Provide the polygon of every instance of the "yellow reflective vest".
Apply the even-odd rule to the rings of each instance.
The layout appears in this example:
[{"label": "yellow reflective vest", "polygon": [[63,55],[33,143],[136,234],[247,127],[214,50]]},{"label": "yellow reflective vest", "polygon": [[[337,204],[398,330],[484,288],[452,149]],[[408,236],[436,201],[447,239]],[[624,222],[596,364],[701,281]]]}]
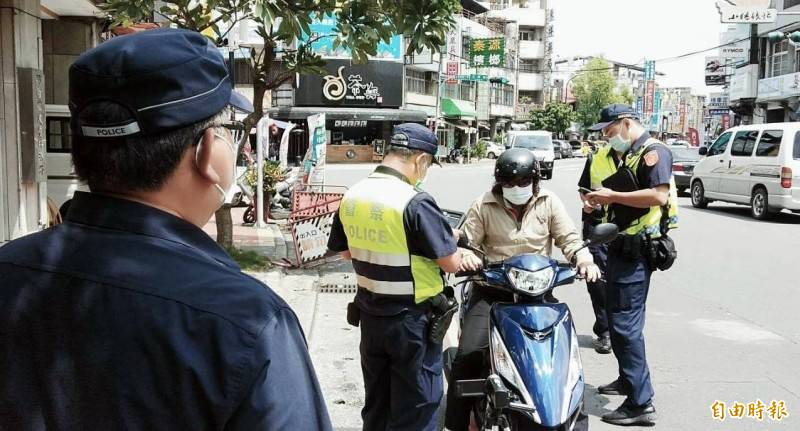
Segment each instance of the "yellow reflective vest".
[{"label": "yellow reflective vest", "polygon": [[338,212],[347,240],[357,278],[358,286],[374,294],[409,298],[418,304],[442,292],[444,283],[440,269],[436,262],[426,257],[412,254],[409,249],[404,220],[405,207],[420,192],[408,183],[395,176],[375,171],[367,178],[358,183],[346,192]]}]

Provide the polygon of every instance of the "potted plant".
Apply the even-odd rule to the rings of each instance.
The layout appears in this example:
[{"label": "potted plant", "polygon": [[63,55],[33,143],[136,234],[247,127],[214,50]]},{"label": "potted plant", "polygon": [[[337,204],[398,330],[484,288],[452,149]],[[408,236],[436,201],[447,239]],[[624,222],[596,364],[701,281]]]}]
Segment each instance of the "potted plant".
[{"label": "potted plant", "polygon": [[[265,161],[263,167],[263,174],[264,216],[265,220],[269,220],[269,213],[271,197],[275,192],[277,183],[285,179],[285,174],[281,168],[279,162],[273,161]],[[257,190],[257,165],[253,164],[248,170],[245,175],[245,182],[253,192],[252,202],[245,212],[243,220],[247,223],[254,223],[256,218],[255,214]]]}]

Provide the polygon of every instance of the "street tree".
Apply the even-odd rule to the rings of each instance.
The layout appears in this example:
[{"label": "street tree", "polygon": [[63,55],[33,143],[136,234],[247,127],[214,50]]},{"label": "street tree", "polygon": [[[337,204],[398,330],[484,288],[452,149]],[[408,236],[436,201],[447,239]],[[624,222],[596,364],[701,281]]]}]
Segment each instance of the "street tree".
[{"label": "street tree", "polygon": [[583,69],[577,72],[572,85],[572,91],[576,100],[576,119],[584,128],[598,122],[602,108],[619,100],[620,95],[615,92],[616,84],[609,63],[602,58],[594,58],[585,65]]},{"label": "street tree", "polygon": [[531,111],[530,115],[530,119],[533,129],[538,130],[546,130],[552,132],[555,136],[560,136],[570,128],[572,123],[575,119],[575,114],[570,105],[559,102],[551,102],[546,105],[545,108]]},{"label": "street tree", "polygon": [[635,97],[631,91],[630,87],[624,85],[620,85],[618,89],[616,102],[626,104],[632,106],[634,103]]},{"label": "street tree", "polygon": [[[447,32],[453,25],[461,4],[458,0],[431,1],[427,0],[231,0],[162,0],[157,10],[155,0],[110,0],[102,6],[116,25],[126,26],[135,23],[152,21],[154,16],[160,16],[175,27],[193,30],[209,36],[218,46],[222,45],[237,22],[248,20],[255,24],[256,32],[263,43],[258,49],[252,49],[247,60],[253,79],[253,103],[255,110],[244,120],[245,130],[251,130],[264,114],[264,97],[266,93],[295,78],[296,74],[323,74],[325,62],[314,50],[311,45],[322,37],[332,37],[334,49],[341,47],[348,48],[355,63],[366,63],[370,56],[376,55],[379,42],[388,43],[394,35],[402,35],[407,43],[406,55],[428,49],[436,53],[444,46]],[[218,243],[228,247],[232,246],[232,223],[229,208],[223,207],[217,214]],[[337,20],[333,35],[312,35],[310,26],[314,20],[323,16],[332,16]]]}]

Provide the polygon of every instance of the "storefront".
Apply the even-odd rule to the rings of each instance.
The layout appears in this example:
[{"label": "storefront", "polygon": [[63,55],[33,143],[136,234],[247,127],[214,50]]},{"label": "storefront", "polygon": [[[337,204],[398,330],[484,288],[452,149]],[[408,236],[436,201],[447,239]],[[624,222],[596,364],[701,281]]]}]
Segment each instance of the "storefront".
[{"label": "storefront", "polygon": [[427,114],[422,111],[400,109],[403,103],[402,82],[402,62],[373,60],[364,65],[357,65],[345,60],[329,60],[326,65],[327,76],[301,75],[299,87],[295,91],[295,102],[293,107],[270,109],[269,114],[271,118],[293,122],[305,127],[305,118],[316,113],[325,113],[329,147],[326,155],[328,163],[355,162],[373,162],[382,159],[383,147],[390,137],[394,125],[406,122],[426,123]]},{"label": "storefront", "polygon": [[462,100],[446,98],[442,100],[442,113],[445,118],[445,122],[439,130],[439,136],[440,142],[444,143],[449,149],[456,148],[462,148],[476,143],[478,131],[474,103]]}]

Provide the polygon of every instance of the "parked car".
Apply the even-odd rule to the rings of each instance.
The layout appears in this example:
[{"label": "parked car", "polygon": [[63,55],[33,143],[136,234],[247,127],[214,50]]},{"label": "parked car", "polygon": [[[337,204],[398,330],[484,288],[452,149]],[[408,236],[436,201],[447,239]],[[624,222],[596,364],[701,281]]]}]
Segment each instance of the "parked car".
[{"label": "parked car", "polygon": [[701,158],[699,154],[699,148],[693,148],[672,146],[670,147],[673,157],[673,161],[672,170],[678,194],[682,196],[688,196],[688,192],[694,168]]},{"label": "parked car", "polygon": [[486,152],[487,157],[491,159],[495,159],[501,155],[505,150],[505,146],[501,144],[494,142],[490,141],[486,141],[487,147],[487,154]]},{"label": "parked car", "polygon": [[556,159],[566,159],[572,157],[572,148],[568,142],[561,140],[554,140],[553,143],[554,144],[555,156]]},{"label": "parked car", "polygon": [[692,205],[697,208],[705,208],[710,202],[719,201],[749,205],[754,219],[766,219],[785,208],[800,214],[800,122],[740,126],[727,130],[711,146],[700,148],[699,154],[705,157],[694,168],[691,184]]},{"label": "parked car", "polygon": [[574,140],[569,142],[570,145],[572,150],[572,156],[575,157],[585,157],[585,155],[583,151],[583,145],[581,141]]},{"label": "parked car", "polygon": [[552,137],[552,133],[548,131],[508,131],[508,148],[524,148],[532,151],[539,162],[542,178],[547,179],[551,179],[553,175],[553,167],[555,156],[555,152]]}]

